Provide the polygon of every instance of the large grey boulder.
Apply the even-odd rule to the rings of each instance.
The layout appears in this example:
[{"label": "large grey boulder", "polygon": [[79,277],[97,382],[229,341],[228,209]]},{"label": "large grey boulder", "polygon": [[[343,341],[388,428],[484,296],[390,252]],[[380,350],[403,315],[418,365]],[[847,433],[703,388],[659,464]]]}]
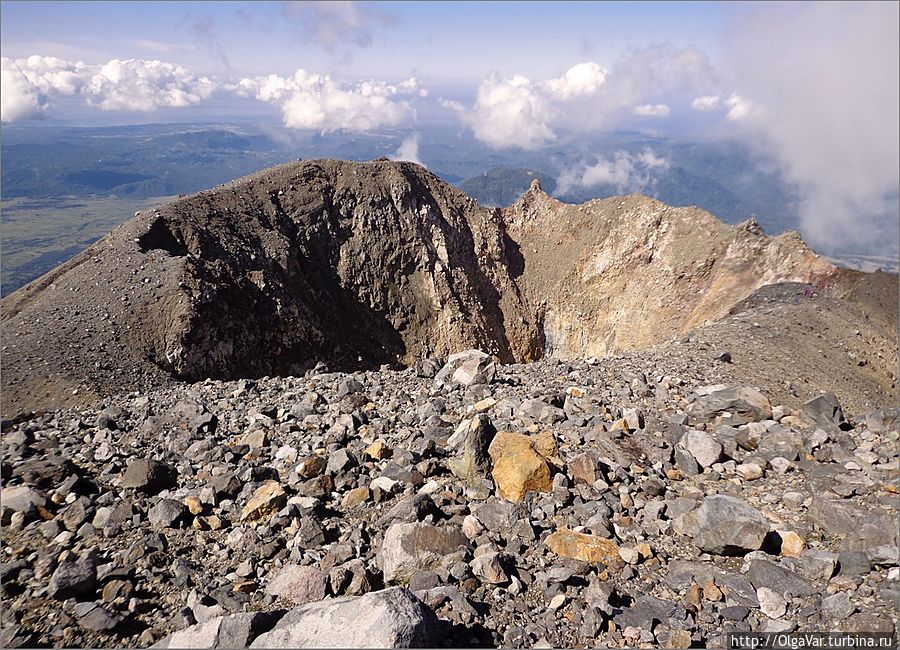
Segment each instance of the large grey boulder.
[{"label": "large grey boulder", "polygon": [[807,401],[803,406],[803,414],[817,425],[826,428],[830,428],[837,427],[845,421],[845,417],[842,409],[834,393],[828,392]]},{"label": "large grey boulder", "polygon": [[749,422],[771,419],[772,415],[772,408],[768,398],[758,390],[749,386],[741,385],[705,387],[698,390],[699,397],[688,407],[688,413],[693,421],[713,422],[735,426]]},{"label": "large grey boulder", "polygon": [[496,366],[489,354],[475,349],[451,354],[448,358],[447,362],[435,376],[435,382],[446,383],[451,380],[466,386],[474,384],[488,384],[492,382],[496,373]]},{"label": "large grey boulder", "polygon": [[483,413],[473,418],[465,421],[448,441],[448,446],[452,448],[459,448],[460,452],[458,457],[451,459],[447,464],[454,475],[461,479],[472,482],[488,475],[491,469],[491,461],[488,450],[496,431],[489,417]]},{"label": "large grey boulder", "polygon": [[18,512],[22,513],[27,517],[32,516],[38,507],[47,507],[47,496],[41,491],[33,487],[25,485],[4,487],[0,493],[0,521],[4,526],[9,525],[12,514]]},{"label": "large grey boulder", "polygon": [[177,472],[174,467],[164,462],[150,459],[135,459],[129,463],[123,476],[121,485],[125,488],[132,488],[150,494],[157,494],[163,490],[175,487],[177,480]]},{"label": "large grey boulder", "polygon": [[407,580],[418,571],[430,569],[455,559],[461,560],[468,545],[468,540],[458,526],[437,527],[426,523],[400,523],[391,525],[385,534],[382,544],[380,554],[385,583],[401,580]]},{"label": "large grey boulder", "polygon": [[690,453],[693,457],[702,467],[707,468],[719,461],[722,455],[722,445],[708,434],[702,431],[692,429],[686,432],[682,437],[679,444],[683,448]]},{"label": "large grey boulder", "polygon": [[248,612],[216,617],[206,622],[190,626],[163,639],[151,647],[158,648],[180,648],[189,649],[212,648],[245,648],[258,636],[269,631],[284,614],[283,610],[272,612]]},{"label": "large grey boulder", "polygon": [[97,584],[97,570],[96,553],[92,549],[79,556],[69,553],[60,563],[52,575],[48,585],[48,595],[59,600],[92,594]]},{"label": "large grey boulder", "polygon": [[290,564],[281,568],[266,588],[266,594],[286,599],[296,604],[302,604],[321,600],[325,597],[327,589],[327,576],[315,567]]},{"label": "large grey boulder", "polygon": [[770,529],[769,522],[763,515],[740,499],[724,495],[714,495],[705,498],[695,513],[696,523],[693,533],[694,544],[702,550],[717,554],[739,554],[760,549]]},{"label": "large grey boulder", "polygon": [[430,608],[406,588],[393,588],[356,597],[347,597],[307,604],[291,611],[282,618],[273,629],[255,639],[249,647],[260,648],[399,648],[434,647],[439,641],[439,621]]}]

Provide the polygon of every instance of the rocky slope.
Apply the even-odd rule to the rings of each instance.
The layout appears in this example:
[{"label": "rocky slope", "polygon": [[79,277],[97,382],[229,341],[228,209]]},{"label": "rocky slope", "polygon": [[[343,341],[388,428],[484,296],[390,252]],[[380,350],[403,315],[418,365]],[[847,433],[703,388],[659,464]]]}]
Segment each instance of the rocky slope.
[{"label": "rocky slope", "polygon": [[0,579],[0,646],[157,647],[471,647],[726,647],[728,630],[894,632],[900,594],[898,539],[897,277],[842,271],[819,259],[793,234],[769,239],[751,222],[735,229],[694,208],[673,208],[639,195],[565,206],[533,187],[508,210],[487,210],[414,164],[313,161],[283,166],[137,216],[81,255],[2,301],[3,408]]},{"label": "rocky slope", "polygon": [[409,646],[726,647],[726,631],[831,631],[891,633],[898,613],[898,409],[844,410],[832,395],[800,394],[801,406],[790,409],[751,386],[728,383],[741,363],[718,362],[706,344],[717,336],[714,327],[672,346],[595,360],[546,359],[527,365],[499,365],[481,352],[456,355],[444,368],[434,359],[402,371],[382,370],[344,374],[314,368],[301,377],[202,383],[109,399],[94,409],[51,412],[5,428],[2,443],[2,646],[159,647],[405,647]]},{"label": "rocky slope", "polygon": [[[66,264],[5,298],[2,303],[3,414],[88,404],[113,393],[164,386],[174,379],[243,378],[299,373],[323,360],[335,369],[375,368],[384,363],[410,364],[422,358],[477,346],[505,362],[525,362],[545,356],[568,358],[647,347],[721,317],[760,286],[785,281],[808,282],[837,299],[845,299],[851,276],[816,257],[794,234],[768,238],[752,222],[736,229],[695,208],[673,208],[639,195],[571,206],[554,201],[535,185],[509,210],[487,209],[412,163],[311,161],[284,165],[139,215]],[[873,307],[888,325],[870,335],[891,345],[897,312]],[[896,294],[896,279],[886,279],[875,300]]]}]

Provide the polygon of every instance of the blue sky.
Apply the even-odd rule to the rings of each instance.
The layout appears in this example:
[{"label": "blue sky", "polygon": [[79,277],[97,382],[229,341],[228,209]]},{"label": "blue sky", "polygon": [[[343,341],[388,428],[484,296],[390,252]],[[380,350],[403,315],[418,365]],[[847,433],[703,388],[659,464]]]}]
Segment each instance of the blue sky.
[{"label": "blue sky", "polygon": [[[601,2],[159,2],[6,2],[1,3],[2,84],[0,118],[4,123],[170,121],[223,121],[238,117],[281,122],[285,128],[316,132],[370,132],[385,128],[415,131],[433,123],[454,124],[490,148],[537,151],[565,145],[566,139],[628,128],[663,136],[684,136],[688,124],[693,137],[737,139],[750,143],[802,195],[806,231],[853,240],[878,234],[859,225],[897,219],[900,168],[900,3],[894,2]],[[591,167],[584,176],[617,172]]]},{"label": "blue sky", "polygon": [[[313,27],[323,14],[300,3],[266,2],[19,2],[11,0],[2,3],[2,55],[15,58],[38,54],[99,64],[113,58],[162,58],[209,75],[289,74],[300,67],[344,78],[369,77],[400,79],[414,74],[435,83],[480,80],[492,70],[507,76],[524,72],[541,78],[559,74],[571,65],[588,58],[611,61],[624,50],[667,41],[681,47],[696,46],[713,52],[728,19],[740,10],[734,5],[714,3],[466,2],[384,2],[359,5],[360,23],[344,42],[331,43]],[[362,46],[353,42],[361,33],[370,43]]]}]

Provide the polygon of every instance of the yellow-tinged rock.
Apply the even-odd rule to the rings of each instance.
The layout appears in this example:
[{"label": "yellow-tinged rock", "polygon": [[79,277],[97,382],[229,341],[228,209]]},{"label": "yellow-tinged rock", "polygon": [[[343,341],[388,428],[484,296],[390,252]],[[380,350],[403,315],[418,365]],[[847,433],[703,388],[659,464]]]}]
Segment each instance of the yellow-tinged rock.
[{"label": "yellow-tinged rock", "polygon": [[779,531],[778,533],[781,539],[781,555],[785,557],[798,558],[800,557],[805,548],[805,541],[799,534],[793,531]]},{"label": "yellow-tinged rock", "polygon": [[269,518],[286,505],[287,501],[287,496],[281,485],[276,481],[268,481],[258,488],[242,510],[241,520],[245,523],[253,523]]},{"label": "yellow-tinged rock", "polygon": [[691,633],[686,630],[674,630],[670,632],[667,646],[676,650],[685,650],[691,647],[692,641]]},{"label": "yellow-tinged rock", "polygon": [[198,497],[189,496],[184,498],[183,503],[188,509],[192,515],[201,515],[205,507]]},{"label": "yellow-tinged rock", "polygon": [[574,398],[583,398],[586,394],[585,390],[579,387],[571,386],[566,389],[566,393],[570,396]]},{"label": "yellow-tinged rock", "polygon": [[488,397],[475,403],[474,406],[476,412],[481,413],[485,412],[491,409],[493,406],[497,404],[497,400],[492,397]]},{"label": "yellow-tinged rock", "polygon": [[551,430],[544,430],[536,435],[533,439],[534,449],[542,456],[546,459],[551,460],[558,457],[559,452],[556,440]]},{"label": "yellow-tinged rock", "polygon": [[544,457],[534,449],[534,438],[526,435],[510,432],[500,432],[495,435],[488,451],[493,463],[492,476],[495,482],[499,496],[507,501],[521,502],[528,491],[534,491],[548,493],[552,491],[552,479],[550,469]]},{"label": "yellow-tinged rock", "polygon": [[592,535],[572,531],[565,529],[560,529],[549,536],[546,541],[547,547],[558,555],[591,563],[601,563],[608,564],[619,559],[619,547],[613,541]]},{"label": "yellow-tinged rock", "polygon": [[630,430],[626,421],[624,418],[619,418],[621,419],[616,420],[609,425],[609,431],[620,430],[627,433],[630,433]]},{"label": "yellow-tinged rock", "polygon": [[256,582],[251,580],[245,580],[234,583],[232,590],[234,592],[247,594],[252,593],[258,589],[258,586]]},{"label": "yellow-tinged rock", "polygon": [[390,456],[391,451],[384,442],[380,440],[377,440],[369,445],[364,451],[365,455],[374,460],[381,460]]},{"label": "yellow-tinged rock", "polygon": [[653,553],[651,547],[646,542],[642,542],[637,544],[635,548],[637,549],[643,559],[646,560],[651,558]]},{"label": "yellow-tinged rock", "polygon": [[342,508],[346,510],[357,506],[365,502],[369,498],[370,494],[369,488],[366,485],[349,490],[344,496],[342,500]]}]

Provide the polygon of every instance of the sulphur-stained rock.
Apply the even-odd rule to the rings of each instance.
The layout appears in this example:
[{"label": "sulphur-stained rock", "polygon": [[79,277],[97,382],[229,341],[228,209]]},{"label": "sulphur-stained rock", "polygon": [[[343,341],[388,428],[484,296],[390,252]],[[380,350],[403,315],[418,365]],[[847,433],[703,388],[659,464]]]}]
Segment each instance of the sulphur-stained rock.
[{"label": "sulphur-stained rock", "polygon": [[561,529],[548,536],[545,542],[547,547],[558,555],[591,563],[601,563],[608,564],[620,558],[619,548],[617,544],[611,540],[587,534]]},{"label": "sulphur-stained rock", "polygon": [[510,432],[498,432],[490,444],[489,453],[493,463],[492,476],[497,487],[498,494],[507,501],[521,502],[529,491],[550,493],[553,487],[550,468],[545,458],[535,448],[535,438],[526,435]]},{"label": "sulphur-stained rock", "polygon": [[270,517],[287,504],[287,496],[281,485],[275,481],[268,481],[258,488],[243,508],[241,514],[241,521],[248,523],[259,522]]}]

